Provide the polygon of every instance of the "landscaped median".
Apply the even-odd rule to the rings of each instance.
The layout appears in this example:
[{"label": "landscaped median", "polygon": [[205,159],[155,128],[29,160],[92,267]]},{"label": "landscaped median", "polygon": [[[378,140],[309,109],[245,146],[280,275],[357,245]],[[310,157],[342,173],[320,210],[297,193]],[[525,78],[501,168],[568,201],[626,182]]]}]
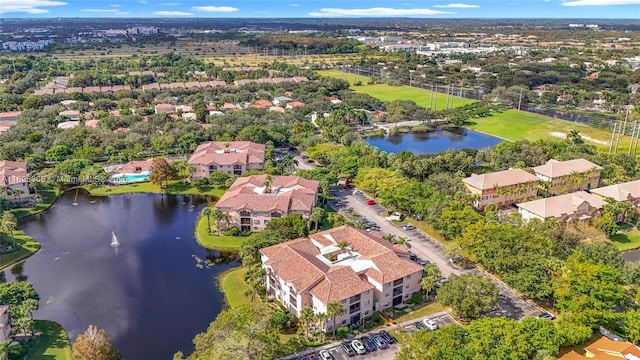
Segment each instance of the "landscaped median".
[{"label": "landscaped median", "polygon": [[[246,240],[247,241],[252,235],[246,236],[235,236],[217,235],[217,233],[209,231],[207,218],[203,215],[198,221],[196,228],[196,238],[199,244],[207,248],[223,250],[232,250],[239,251]],[[216,220],[210,219],[209,221],[213,224]]]},{"label": "landscaped median", "polygon": [[14,230],[13,235],[16,245],[15,249],[1,254],[0,257],[0,270],[13,265],[29,257],[40,249],[40,243],[34,239],[24,234],[22,231]]}]

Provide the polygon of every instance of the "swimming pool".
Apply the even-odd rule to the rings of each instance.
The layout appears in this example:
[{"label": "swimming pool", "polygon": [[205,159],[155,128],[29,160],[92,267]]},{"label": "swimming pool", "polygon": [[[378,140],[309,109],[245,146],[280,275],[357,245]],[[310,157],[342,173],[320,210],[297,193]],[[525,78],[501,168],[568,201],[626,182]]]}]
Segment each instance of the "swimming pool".
[{"label": "swimming pool", "polygon": [[127,173],[117,174],[110,177],[109,182],[117,184],[125,184],[137,182],[143,182],[148,181],[151,174],[150,170],[145,172],[130,174],[132,173]]}]

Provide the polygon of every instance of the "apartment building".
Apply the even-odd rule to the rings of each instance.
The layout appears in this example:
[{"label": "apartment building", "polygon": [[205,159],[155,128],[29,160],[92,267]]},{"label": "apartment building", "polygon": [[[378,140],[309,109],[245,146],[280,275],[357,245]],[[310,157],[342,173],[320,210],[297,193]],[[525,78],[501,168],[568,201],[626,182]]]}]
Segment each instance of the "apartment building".
[{"label": "apartment building", "polygon": [[264,166],[265,154],[266,148],[264,144],[259,144],[247,141],[234,141],[230,142],[210,142],[204,143],[198,146],[188,162],[189,165],[194,167],[195,171],[192,176],[195,178],[208,178],[211,172],[220,171],[226,173],[231,176],[236,175],[241,175],[245,172],[252,169],[262,170]]},{"label": "apartment building", "polygon": [[602,167],[585,159],[580,158],[566,161],[558,161],[554,159],[549,160],[546,164],[532,168],[539,180],[551,183],[546,192],[552,195],[571,193],[576,191],[593,189],[599,186],[600,175]]},{"label": "apartment building", "polygon": [[535,176],[521,169],[511,169],[507,170],[477,175],[473,174],[469,177],[462,180],[468,191],[475,195],[479,198],[475,202],[475,206],[480,209],[490,204],[494,204],[500,207],[532,199],[537,196],[537,190],[540,180]]}]

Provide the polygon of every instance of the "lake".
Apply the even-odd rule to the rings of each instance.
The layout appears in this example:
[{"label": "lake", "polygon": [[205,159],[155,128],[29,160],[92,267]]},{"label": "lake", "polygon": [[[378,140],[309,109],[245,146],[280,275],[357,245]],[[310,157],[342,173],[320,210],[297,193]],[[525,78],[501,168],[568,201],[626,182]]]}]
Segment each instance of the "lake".
[{"label": "lake", "polygon": [[[188,355],[193,351],[192,340],[195,334],[204,331],[223,307],[224,299],[216,284],[216,276],[225,270],[239,265],[234,254],[211,251],[199,246],[194,237],[194,228],[200,211],[207,203],[207,198],[192,196],[163,196],[155,194],[135,194],[92,198],[81,191],[74,206],[75,191],[65,193],[47,212],[22,220],[19,228],[42,243],[42,250],[26,260],[24,264],[5,271],[3,275],[10,281],[24,280],[32,282],[41,299],[35,318],[58,321],[68,332],[72,339],[91,324],[104,328],[125,359],[170,359],[178,349]],[[121,244],[117,249],[110,247],[113,230]],[[209,258],[220,265],[204,266],[202,261]]]},{"label": "lake", "polygon": [[464,128],[458,128],[454,130],[447,130],[441,129],[431,132],[408,133],[402,134],[371,137],[366,137],[365,140],[370,144],[388,153],[397,153],[403,151],[410,151],[416,154],[425,153],[434,153],[451,149],[458,150],[466,148],[480,149],[492,147],[503,141],[503,139]]}]

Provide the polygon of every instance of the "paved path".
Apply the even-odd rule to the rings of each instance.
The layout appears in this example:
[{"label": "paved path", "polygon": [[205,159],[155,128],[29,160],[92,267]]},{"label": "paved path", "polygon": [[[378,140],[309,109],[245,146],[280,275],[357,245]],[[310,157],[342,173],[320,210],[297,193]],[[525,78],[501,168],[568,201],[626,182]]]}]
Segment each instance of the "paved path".
[{"label": "paved path", "polygon": [[354,195],[352,190],[341,189],[334,192],[336,196],[342,199],[357,213],[380,226],[380,231],[384,234],[391,234],[408,239],[411,251],[421,259],[437,264],[444,276],[448,277],[452,274],[458,275],[472,272],[489,278],[498,286],[499,292],[498,305],[490,312],[490,316],[504,316],[515,319],[522,319],[524,316],[538,314],[541,310],[529,302],[493,276],[477,268],[467,270],[458,268],[451,265],[442,245],[430,236],[417,229],[411,230],[404,230],[401,226],[397,226],[380,214],[387,209],[379,205],[367,205],[368,197],[360,191]]}]

